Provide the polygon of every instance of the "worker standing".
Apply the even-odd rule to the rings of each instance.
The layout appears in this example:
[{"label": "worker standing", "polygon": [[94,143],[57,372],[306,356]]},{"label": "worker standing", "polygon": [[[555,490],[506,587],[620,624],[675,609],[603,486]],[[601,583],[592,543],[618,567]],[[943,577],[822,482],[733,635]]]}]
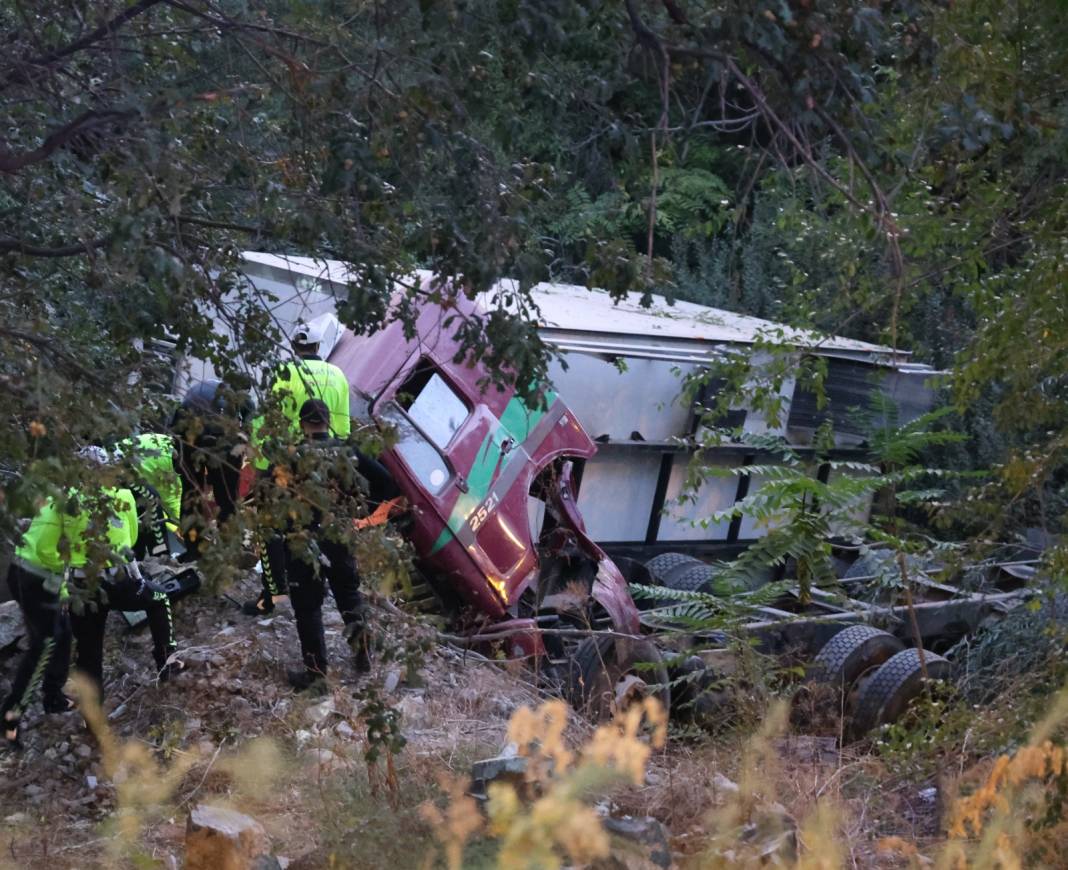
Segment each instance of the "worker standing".
[{"label": "worker standing", "polygon": [[[350,402],[350,386],[343,371],[320,356],[326,322],[322,318],[317,322],[298,325],[291,335],[291,345],[297,359],[281,366],[272,385],[272,392],[279,400],[282,414],[290,424],[290,435],[297,439],[301,436],[300,410],[309,399],[321,400],[328,409],[327,435],[341,441],[348,439],[351,431]],[[284,555],[276,537],[261,540],[262,590],[259,598],[243,603],[242,610],[247,615],[260,615],[273,612],[275,601],[287,594],[285,583]],[[261,454],[255,464],[262,473],[271,463],[257,434],[264,422],[261,418],[253,422],[253,433]]]},{"label": "worker standing", "polygon": [[295,689],[304,690],[321,683],[327,672],[328,660],[321,611],[328,583],[345,625],[345,636],[354,652],[357,672],[366,672],[370,667],[363,603],[359,588],[360,579],[351,544],[351,514],[341,520],[325,502],[328,498],[337,502],[360,497],[368,484],[360,476],[350,453],[340,441],[330,437],[331,411],[323,400],[309,398],[300,408],[299,417],[305,440],[286,466],[275,466],[271,474],[276,483],[302,487],[313,473],[321,493],[302,491],[302,498],[310,500],[312,505],[305,516],[303,528],[292,522],[277,535],[301,648],[303,668],[286,672],[289,682]]},{"label": "worker standing", "polygon": [[300,437],[300,411],[307,399],[319,399],[325,403],[329,411],[329,433],[332,437],[344,440],[349,437],[351,429],[350,406],[350,384],[340,368],[319,356],[326,324],[321,320],[317,323],[298,325],[291,337],[292,348],[297,359],[283,366],[277,375],[271,390],[280,397],[283,415],[291,422],[293,435]]}]

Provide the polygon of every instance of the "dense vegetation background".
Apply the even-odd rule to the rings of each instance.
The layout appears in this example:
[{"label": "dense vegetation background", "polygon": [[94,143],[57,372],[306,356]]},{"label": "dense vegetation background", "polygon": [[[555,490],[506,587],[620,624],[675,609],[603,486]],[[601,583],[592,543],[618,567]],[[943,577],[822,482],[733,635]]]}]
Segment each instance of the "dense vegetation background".
[{"label": "dense vegetation background", "polygon": [[[11,3],[0,6],[5,47],[0,84],[6,135],[0,154],[1,388],[6,409],[0,444],[6,470],[4,526],[43,485],[58,483],[68,446],[135,427],[150,406],[143,345],[167,331],[186,350],[209,357],[239,386],[246,377],[209,326],[220,313],[233,326],[246,364],[278,354],[279,336],[237,274],[235,254],[244,248],[313,253],[357,262],[365,279],[342,312],[351,325],[369,330],[383,317],[390,280],[414,265],[429,268],[473,293],[508,275],[522,284],[553,277],[619,291],[648,290],[911,349],[918,359],[951,370],[951,394],[969,438],[959,462],[999,471],[969,511],[973,527],[1056,524],[1064,511],[1066,309],[1060,276],[1065,250],[1065,6],[1054,0],[871,3],[541,0],[537,2],[204,2],[197,0]],[[524,374],[541,371],[546,356],[528,323],[507,315],[502,311],[464,332],[471,349],[517,362]]]}]

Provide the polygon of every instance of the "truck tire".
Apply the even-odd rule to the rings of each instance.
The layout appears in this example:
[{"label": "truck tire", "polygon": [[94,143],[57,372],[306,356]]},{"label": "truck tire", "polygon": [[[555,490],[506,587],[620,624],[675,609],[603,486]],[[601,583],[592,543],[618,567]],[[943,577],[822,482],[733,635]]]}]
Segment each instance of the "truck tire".
[{"label": "truck tire", "polygon": [[860,676],[883,663],[904,648],[902,641],[889,633],[869,625],[858,624],[847,627],[830,638],[814,658],[809,669],[809,675],[813,680],[834,686],[841,694],[846,694]]},{"label": "truck tire", "polygon": [[610,720],[616,712],[626,708],[628,699],[635,695],[657,697],[666,711],[670,710],[670,696],[669,675],[661,653],[652,641],[641,637],[634,639],[594,635],[582,641],[576,649],[570,662],[567,685],[568,698],[575,709],[597,722]]},{"label": "truck tire", "polygon": [[698,562],[670,572],[662,584],[669,589],[691,592],[706,592],[710,591],[712,581],[716,572],[713,566]]},{"label": "truck tire", "polygon": [[[850,732],[855,739],[875,728],[896,721],[923,689],[923,676],[919,651],[915,648],[908,648],[898,652],[881,665],[860,689],[854,708]],[[950,678],[951,670],[950,661],[925,649],[924,658],[928,674],[931,680]]]},{"label": "truck tire", "polygon": [[646,562],[645,566],[652,576],[655,582],[661,585],[667,585],[666,578],[682,567],[697,564],[703,564],[697,559],[686,554],[674,552],[660,553]]}]

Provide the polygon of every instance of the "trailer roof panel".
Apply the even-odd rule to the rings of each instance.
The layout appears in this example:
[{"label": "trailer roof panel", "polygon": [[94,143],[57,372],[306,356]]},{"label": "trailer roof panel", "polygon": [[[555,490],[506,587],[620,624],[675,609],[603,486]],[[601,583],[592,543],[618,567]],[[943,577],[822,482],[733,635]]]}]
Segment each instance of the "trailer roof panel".
[{"label": "trailer roof panel", "polygon": [[[577,333],[585,334],[592,343],[637,336],[670,346],[689,342],[692,352],[701,352],[692,344],[705,345],[749,344],[762,339],[819,351],[914,367],[919,371],[930,371],[929,367],[907,363],[908,351],[837,336],[822,335],[759,318],[679,300],[670,303],[663,295],[652,294],[645,298],[649,305],[642,305],[643,295],[634,291],[616,302],[607,292],[570,284],[540,283],[531,290],[531,297],[539,312],[539,323],[548,341],[554,342],[554,331],[563,339],[574,341]],[[357,274],[351,266],[341,261],[244,251],[244,260],[315,280],[344,285],[356,279]],[[492,305],[494,293],[490,290],[480,301],[484,308]],[[501,281],[500,290],[516,290],[516,281]],[[418,272],[418,280],[429,279],[430,273]]]}]

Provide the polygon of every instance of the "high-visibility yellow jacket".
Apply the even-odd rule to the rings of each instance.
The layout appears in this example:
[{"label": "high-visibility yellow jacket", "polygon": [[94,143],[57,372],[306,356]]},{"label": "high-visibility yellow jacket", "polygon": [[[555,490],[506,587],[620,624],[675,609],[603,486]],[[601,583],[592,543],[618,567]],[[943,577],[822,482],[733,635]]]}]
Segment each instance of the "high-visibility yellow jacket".
[{"label": "high-visibility yellow jacket", "polygon": [[[50,573],[62,575],[67,568],[82,568],[88,563],[87,543],[91,540],[98,540],[99,530],[94,527],[94,520],[100,515],[77,490],[71,490],[66,500],[49,499],[34,518],[16,550],[16,556],[31,565]],[[102,495],[108,512],[105,538],[111,551],[110,565],[125,561],[125,552],[132,549],[136,543],[138,532],[138,516],[134,495],[127,489],[104,489]]]},{"label": "high-visibility yellow jacket", "polygon": [[120,451],[131,458],[139,476],[159,494],[168,525],[177,530],[180,526],[181,512],[182,482],[174,464],[174,441],[172,436],[158,433],[145,433],[122,442],[119,446]]},{"label": "high-visibility yellow jacket", "polygon": [[[332,436],[343,440],[348,438],[351,428],[349,382],[340,368],[316,357],[308,357],[287,364],[281,368],[272,386],[272,391],[280,397],[282,413],[290,422],[293,435],[298,440],[301,436],[299,413],[304,402],[313,398],[323,400],[330,412],[330,428]],[[252,423],[253,442],[259,444],[258,432],[262,423],[262,417]],[[255,462],[256,467],[262,470],[268,467],[269,461],[261,455]]]},{"label": "high-visibility yellow jacket", "polygon": [[340,368],[326,361],[312,357],[289,363],[281,369],[271,389],[281,396],[283,413],[292,423],[295,434],[300,434],[299,415],[301,406],[309,399],[321,399],[330,410],[331,424],[331,434],[336,438],[345,439],[349,436],[351,428],[349,383]]}]

